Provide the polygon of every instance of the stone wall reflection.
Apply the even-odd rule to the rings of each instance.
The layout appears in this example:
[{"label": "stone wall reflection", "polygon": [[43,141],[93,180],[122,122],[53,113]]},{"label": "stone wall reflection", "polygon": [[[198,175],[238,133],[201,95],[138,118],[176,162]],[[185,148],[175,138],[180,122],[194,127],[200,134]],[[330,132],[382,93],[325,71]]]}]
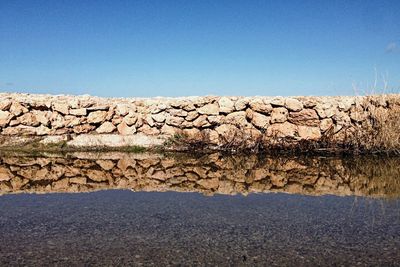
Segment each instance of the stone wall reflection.
[{"label": "stone wall reflection", "polygon": [[228,156],[216,153],[211,155],[191,156],[184,154],[166,155],[150,154],[108,153],[73,153],[66,155],[42,155],[38,156],[16,155],[1,155],[0,160],[0,194],[27,192],[32,193],[65,192],[85,192],[106,189],[128,189],[136,191],[162,191],[199,192],[206,195],[221,194],[244,194],[266,192],[276,192],[295,193],[309,195],[320,195],[329,194],[345,196],[349,195],[393,198],[400,196],[400,159],[396,158],[379,159],[375,158],[336,158],[302,157],[292,158],[249,156]]}]

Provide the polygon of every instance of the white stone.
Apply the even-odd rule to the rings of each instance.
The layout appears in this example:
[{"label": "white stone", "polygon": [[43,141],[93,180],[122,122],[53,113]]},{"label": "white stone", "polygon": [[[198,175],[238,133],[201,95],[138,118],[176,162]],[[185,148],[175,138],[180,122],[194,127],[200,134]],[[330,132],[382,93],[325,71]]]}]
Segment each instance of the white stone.
[{"label": "white stone", "polygon": [[219,107],[219,111],[222,113],[229,113],[234,111],[235,109],[234,103],[230,98],[226,97],[221,97],[218,102]]}]

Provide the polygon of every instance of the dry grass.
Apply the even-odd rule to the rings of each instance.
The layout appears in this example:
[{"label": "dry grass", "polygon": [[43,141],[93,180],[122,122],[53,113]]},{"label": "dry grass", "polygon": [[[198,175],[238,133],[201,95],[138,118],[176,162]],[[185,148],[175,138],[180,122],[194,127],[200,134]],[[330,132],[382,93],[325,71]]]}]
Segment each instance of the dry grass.
[{"label": "dry grass", "polygon": [[354,153],[375,153],[396,154],[400,154],[400,105],[394,104],[390,105],[387,107],[377,106],[373,103],[378,101],[385,102],[385,95],[375,96],[367,97],[362,104],[369,115],[366,120],[359,124],[356,124],[354,128],[347,130],[347,134],[340,145],[350,150]]}]

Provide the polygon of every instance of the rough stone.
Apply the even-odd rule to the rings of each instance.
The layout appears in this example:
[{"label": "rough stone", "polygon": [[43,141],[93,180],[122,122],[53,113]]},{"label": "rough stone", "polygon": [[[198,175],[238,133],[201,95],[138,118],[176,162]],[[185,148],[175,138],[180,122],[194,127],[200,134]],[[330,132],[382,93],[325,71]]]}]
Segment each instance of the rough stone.
[{"label": "rough stone", "polygon": [[131,126],[135,124],[136,124],[136,123],[138,119],[138,117],[133,114],[128,114],[127,116],[123,117],[123,121],[129,126]]},{"label": "rough stone", "polygon": [[299,100],[292,98],[286,98],[285,101],[285,106],[288,110],[293,111],[299,111],[303,109],[303,105]]},{"label": "rough stone", "polygon": [[297,126],[291,123],[287,122],[282,122],[284,123],[277,123],[270,125],[267,129],[267,133],[266,131],[267,136],[271,137],[284,138],[286,137],[293,138],[296,136],[297,128]]},{"label": "rough stone", "polygon": [[200,135],[201,131],[199,129],[195,128],[192,128],[188,129],[184,129],[183,131],[184,133],[188,138],[195,139],[199,137],[200,137]]},{"label": "rough stone", "polygon": [[351,120],[358,122],[360,122],[364,121],[367,117],[367,116],[362,107],[360,106],[355,106],[351,108],[350,112],[350,116]]},{"label": "rough stone", "polygon": [[214,189],[215,191],[218,188],[219,184],[219,179],[215,178],[211,179],[202,179],[197,181],[197,183],[203,187],[208,190]]},{"label": "rough stone", "polygon": [[151,135],[156,135],[160,134],[160,130],[154,127],[150,127],[149,125],[143,125],[140,129],[141,132],[148,135],[153,136]]},{"label": "rough stone", "polygon": [[96,163],[103,169],[107,171],[113,169],[115,165],[115,163],[111,160],[96,160]]},{"label": "rough stone", "polygon": [[289,116],[288,121],[297,125],[315,126],[319,126],[319,119],[318,115],[316,111],[312,109],[303,109],[303,110],[296,112],[290,112]]},{"label": "rough stone", "polygon": [[1,111],[0,109],[0,127],[3,127],[7,125],[10,121],[12,117],[10,112],[6,111]]},{"label": "rough stone", "polygon": [[223,122],[229,124],[233,124],[237,126],[242,127],[248,126],[249,123],[247,122],[246,117],[246,112],[244,111],[239,111],[228,114],[225,118]]},{"label": "rough stone", "polygon": [[118,125],[117,128],[118,132],[122,135],[131,135],[135,133],[136,133],[136,127],[134,126],[128,126],[124,121]]},{"label": "rough stone", "polygon": [[239,111],[246,109],[247,105],[249,104],[249,102],[247,98],[239,98],[235,103],[234,105],[236,110]]},{"label": "rough stone", "polygon": [[207,119],[210,123],[210,124],[214,125],[218,125],[223,121],[224,117],[219,115],[210,115],[212,116],[208,116]]},{"label": "rough stone", "polygon": [[0,111],[8,111],[11,106],[12,102],[11,100],[7,99],[3,100],[1,100],[0,103]]},{"label": "rough stone", "polygon": [[35,135],[36,133],[36,128],[31,126],[19,125],[15,127],[8,127],[4,129],[3,128],[2,134],[5,135],[23,135],[21,136],[28,135]]},{"label": "rough stone", "polygon": [[235,109],[235,104],[230,98],[226,97],[221,97],[218,102],[219,108],[221,113],[229,113],[234,111]]},{"label": "rough stone", "polygon": [[319,127],[314,127],[301,125],[299,126],[298,127],[298,134],[300,138],[300,139],[309,140],[319,140],[321,137],[321,132]]},{"label": "rough stone", "polygon": [[285,108],[283,107],[273,108],[271,115],[271,123],[282,123],[286,121],[288,117],[288,110]]},{"label": "rough stone", "polygon": [[116,113],[121,116],[125,116],[126,115],[131,111],[136,111],[136,107],[134,105],[122,104],[117,104],[116,107]]},{"label": "rough stone", "polygon": [[196,119],[193,122],[193,126],[197,128],[202,128],[211,126],[211,125],[207,119],[207,116],[206,115],[202,115],[200,116]]},{"label": "rough stone", "polygon": [[31,113],[26,113],[21,116],[17,118],[20,124],[28,126],[32,126],[36,127],[36,126],[40,125],[40,123],[37,119],[35,115]]},{"label": "rough stone", "polygon": [[96,132],[101,133],[110,133],[114,131],[115,131],[116,127],[110,122],[107,121],[105,122],[100,126],[96,129]]},{"label": "rough stone", "polygon": [[326,103],[318,104],[314,107],[314,108],[321,119],[325,118],[329,118],[333,116],[335,114],[336,110],[336,109],[331,102],[324,102]]},{"label": "rough stone", "polygon": [[27,112],[28,112],[28,109],[22,105],[18,102],[13,102],[9,110],[14,116],[18,116]]},{"label": "rough stone", "polygon": [[271,118],[267,116],[260,113],[254,112],[252,115],[251,121],[253,125],[259,128],[266,129],[270,123]]},{"label": "rough stone", "polygon": [[218,115],[219,113],[219,106],[216,104],[207,104],[198,109],[198,113],[206,115]]},{"label": "rough stone", "polygon": [[47,111],[43,111],[33,110],[32,113],[35,117],[38,122],[43,125],[46,126],[50,125],[50,120],[49,118],[51,114],[51,112]]},{"label": "rough stone", "polygon": [[188,113],[187,111],[179,109],[171,109],[168,111],[171,116],[184,117],[186,117]]},{"label": "rough stone", "polygon": [[164,112],[160,112],[162,113],[154,114],[152,115],[152,119],[156,122],[161,123],[165,121],[166,119],[166,114]]},{"label": "rough stone", "polygon": [[53,106],[53,110],[54,110],[62,114],[67,115],[69,114],[69,105],[66,103],[54,103]]},{"label": "rough stone", "polygon": [[196,119],[197,117],[198,119],[199,113],[196,111],[190,111],[185,118],[186,121],[192,121]]},{"label": "rough stone", "polygon": [[13,176],[9,169],[4,167],[0,166],[0,181],[7,181],[13,178]]},{"label": "rough stone", "polygon": [[264,103],[264,101],[263,100],[259,98],[255,98],[255,99],[250,100],[249,104],[252,110],[258,112],[266,114],[270,114],[273,108],[272,107],[268,102],[268,104]]},{"label": "rough stone", "polygon": [[87,109],[85,108],[80,108],[78,109],[71,109],[69,110],[69,114],[76,116],[86,116],[87,114]]},{"label": "rough stone", "polygon": [[116,147],[137,146],[148,147],[156,145],[162,145],[165,141],[157,136],[148,136],[144,134],[140,133],[135,133],[137,134],[124,136],[119,134],[103,134],[99,135],[89,134],[82,134],[77,136],[73,139],[67,142],[68,145],[78,147]]},{"label": "rough stone", "polygon": [[223,136],[227,138],[227,139],[231,139],[239,130],[238,128],[231,124],[223,124],[223,125],[217,127],[215,130],[220,136]]},{"label": "rough stone", "polygon": [[330,118],[325,118],[327,119],[322,119],[320,123],[320,128],[322,132],[324,132],[330,129],[334,126],[333,120]]},{"label": "rough stone", "polygon": [[177,127],[181,127],[182,123],[184,122],[184,118],[181,117],[169,116],[166,119],[166,124],[169,125]]},{"label": "rough stone", "polygon": [[93,125],[87,124],[84,124],[80,125],[73,127],[73,132],[78,134],[87,133],[94,130],[96,127]]},{"label": "rough stone", "polygon": [[47,127],[43,125],[40,125],[40,126],[36,128],[36,134],[40,136],[45,135],[47,135],[51,133],[51,129],[50,129]]},{"label": "rough stone", "polygon": [[96,111],[89,113],[89,114],[87,118],[87,122],[93,124],[101,123],[104,122],[107,116],[107,113],[108,112],[99,110],[100,111]]},{"label": "rough stone", "polygon": [[152,127],[156,124],[155,123],[153,119],[150,114],[148,115],[144,118],[144,120],[148,126]]},{"label": "rough stone", "polygon": [[161,128],[161,133],[168,136],[173,136],[179,129],[180,128],[176,128],[172,126],[170,126],[166,124],[164,124]]},{"label": "rough stone", "polygon": [[81,124],[85,122],[85,118],[81,117],[76,117],[71,115],[67,115],[63,118],[65,118],[64,125],[66,127],[73,127]]},{"label": "rough stone", "polygon": [[284,107],[285,105],[285,98],[281,97],[276,97],[274,98],[270,101],[271,106],[272,105],[278,107]]}]

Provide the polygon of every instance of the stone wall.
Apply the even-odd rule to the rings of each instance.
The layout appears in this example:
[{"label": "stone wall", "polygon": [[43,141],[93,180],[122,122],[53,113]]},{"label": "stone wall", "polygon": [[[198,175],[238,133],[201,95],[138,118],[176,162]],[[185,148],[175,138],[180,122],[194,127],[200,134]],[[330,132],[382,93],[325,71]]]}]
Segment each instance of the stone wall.
[{"label": "stone wall", "polygon": [[271,143],[279,139],[297,142],[304,140],[319,141],[328,133],[339,140],[355,128],[364,123],[371,123],[372,114],[378,110],[390,111],[400,106],[400,95],[386,95],[358,97],[354,96],[338,97],[218,97],[214,96],[173,98],[103,98],[87,96],[13,94],[1,93],[0,98],[0,134],[2,146],[18,145],[15,140],[25,140],[34,137],[44,143],[65,141],[70,146],[84,147],[107,146],[125,146],[136,145],[147,146],[160,145],[174,137],[183,137],[187,140],[196,140],[204,142],[210,147],[217,148],[227,144],[245,143],[250,146],[256,142]]},{"label": "stone wall", "polygon": [[114,152],[110,153],[76,152],[66,156],[53,154],[49,156],[44,155],[36,156],[16,154],[10,155],[0,155],[0,194],[18,193],[83,192],[107,189],[127,189],[137,191],[160,191],[199,192],[207,195],[218,194],[243,194],[269,192],[280,192],[310,195],[322,195],[327,194],[344,196],[349,195],[392,198],[400,196],[399,169],[400,159],[395,157],[383,159],[371,158],[357,158],[351,159],[327,157],[258,157],[254,155],[235,155],[227,156],[219,153],[207,154],[201,157],[184,154],[178,157],[152,153],[126,153]]}]

